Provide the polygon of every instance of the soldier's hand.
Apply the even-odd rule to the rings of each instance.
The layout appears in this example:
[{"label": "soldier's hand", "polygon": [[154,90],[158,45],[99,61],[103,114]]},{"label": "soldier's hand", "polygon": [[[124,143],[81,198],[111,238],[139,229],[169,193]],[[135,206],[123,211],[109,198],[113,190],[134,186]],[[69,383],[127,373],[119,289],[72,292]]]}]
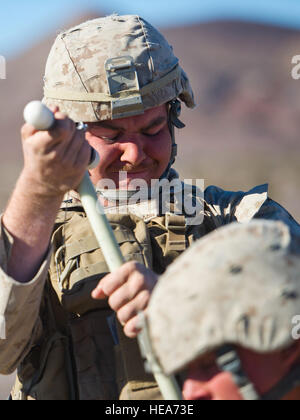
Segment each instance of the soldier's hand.
[{"label": "soldier's hand", "polygon": [[133,338],[139,333],[138,324],[138,312],[146,309],[153,289],[158,279],[156,274],[141,264],[134,262],[128,262],[114,272],[109,274],[102,279],[92,293],[92,297],[96,299],[102,299],[109,297],[108,302],[111,308],[117,313],[117,317],[124,328],[124,332],[128,337]]},{"label": "soldier's hand", "polygon": [[23,146],[24,160],[24,167],[22,175],[29,185],[35,188],[36,192],[48,196],[55,196],[62,195],[69,190],[74,189],[78,186],[83,176],[89,162],[91,152],[89,144],[85,139],[85,132],[76,129],[75,123],[64,114],[59,112],[59,107],[52,107],[56,121],[54,128],[49,131],[38,131],[31,125],[27,123],[22,126],[21,133]]}]

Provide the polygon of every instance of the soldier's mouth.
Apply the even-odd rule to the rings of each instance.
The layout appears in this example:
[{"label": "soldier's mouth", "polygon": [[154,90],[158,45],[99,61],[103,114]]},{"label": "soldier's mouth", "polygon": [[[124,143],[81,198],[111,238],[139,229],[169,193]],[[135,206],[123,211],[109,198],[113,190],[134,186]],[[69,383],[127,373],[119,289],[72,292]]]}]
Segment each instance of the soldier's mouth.
[{"label": "soldier's mouth", "polygon": [[155,165],[149,165],[149,166],[133,168],[132,167],[130,168],[126,166],[122,167],[117,169],[117,168],[112,169],[111,172],[114,173],[126,172],[129,176],[132,175],[147,173],[148,172],[153,171],[154,168],[155,170]]}]

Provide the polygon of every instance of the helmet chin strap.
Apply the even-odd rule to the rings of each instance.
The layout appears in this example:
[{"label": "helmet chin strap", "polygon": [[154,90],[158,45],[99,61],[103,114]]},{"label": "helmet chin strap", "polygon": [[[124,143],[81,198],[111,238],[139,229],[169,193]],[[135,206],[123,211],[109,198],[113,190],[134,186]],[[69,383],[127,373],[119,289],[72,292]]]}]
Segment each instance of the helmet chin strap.
[{"label": "helmet chin strap", "polygon": [[253,383],[249,379],[243,369],[241,361],[234,347],[230,345],[225,345],[216,350],[217,358],[217,364],[222,371],[230,372],[236,385],[238,387],[241,394],[245,400],[279,400],[281,399],[294,389],[300,386],[300,364],[292,368],[290,372],[286,375],[268,392],[260,396],[257,392]]},{"label": "helmet chin strap", "polygon": [[179,117],[181,113],[181,103],[178,99],[174,99],[168,103],[168,125],[171,136],[172,144],[172,149],[170,161],[168,165],[168,166],[163,174],[160,179],[168,178],[168,177],[170,170],[174,163],[176,159],[177,153],[177,146],[175,138],[175,127],[179,129],[185,128],[185,124],[180,121]]}]

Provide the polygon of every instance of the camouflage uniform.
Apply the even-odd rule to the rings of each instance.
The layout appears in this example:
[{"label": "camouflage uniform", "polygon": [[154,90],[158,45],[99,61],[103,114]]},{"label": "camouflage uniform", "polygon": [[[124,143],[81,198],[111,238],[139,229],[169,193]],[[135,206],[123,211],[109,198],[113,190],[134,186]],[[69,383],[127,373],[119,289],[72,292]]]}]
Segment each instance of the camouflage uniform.
[{"label": "camouflage uniform", "polygon": [[[77,195],[71,191],[58,214],[48,253],[37,274],[29,283],[21,284],[6,275],[13,239],[2,225],[0,243],[0,339],[0,373],[7,374],[18,368],[18,381],[12,393],[14,399],[149,399],[161,398],[152,376],[145,374],[136,341],[127,339],[114,319],[106,301],[94,301],[89,294],[108,269]],[[90,122],[142,114],[145,110],[168,103],[170,128],[173,144],[169,167],[164,175],[170,179],[177,177],[171,168],[176,156],[174,126],[181,127],[177,97],[189,107],[194,107],[193,94],[186,76],[167,41],[148,23],[138,16],[113,16],[84,23],[59,35],[50,53],[45,72],[45,103],[57,105],[75,121]],[[246,223],[255,217],[282,220],[287,223],[293,235],[299,235],[299,226],[285,210],[267,197],[267,186],[259,186],[248,192],[226,192],[216,187],[210,187],[204,192],[189,187],[191,198],[202,203],[201,222],[189,225],[187,215],[175,212],[171,198],[170,212],[162,215],[157,204],[144,207],[143,202],[126,208],[122,213],[117,215],[106,209],[108,216],[125,259],[139,261],[160,275],[192,243],[218,227],[233,221]]]}]

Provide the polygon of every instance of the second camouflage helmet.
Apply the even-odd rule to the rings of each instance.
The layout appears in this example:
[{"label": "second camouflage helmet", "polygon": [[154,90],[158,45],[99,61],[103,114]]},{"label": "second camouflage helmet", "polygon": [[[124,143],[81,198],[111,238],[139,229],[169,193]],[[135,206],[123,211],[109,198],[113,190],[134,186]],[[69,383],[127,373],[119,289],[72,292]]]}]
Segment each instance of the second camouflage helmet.
[{"label": "second camouflage helmet", "polygon": [[236,345],[260,353],[269,353],[290,347],[295,342],[292,333],[294,318],[299,315],[300,301],[300,267],[299,248],[293,241],[287,226],[281,222],[266,220],[254,220],[247,224],[234,223],[219,228],[198,241],[185,253],[172,264],[161,278],[153,292],[147,312],[150,335],[153,351],[165,373],[171,374],[180,370],[199,357],[227,344]]}]

